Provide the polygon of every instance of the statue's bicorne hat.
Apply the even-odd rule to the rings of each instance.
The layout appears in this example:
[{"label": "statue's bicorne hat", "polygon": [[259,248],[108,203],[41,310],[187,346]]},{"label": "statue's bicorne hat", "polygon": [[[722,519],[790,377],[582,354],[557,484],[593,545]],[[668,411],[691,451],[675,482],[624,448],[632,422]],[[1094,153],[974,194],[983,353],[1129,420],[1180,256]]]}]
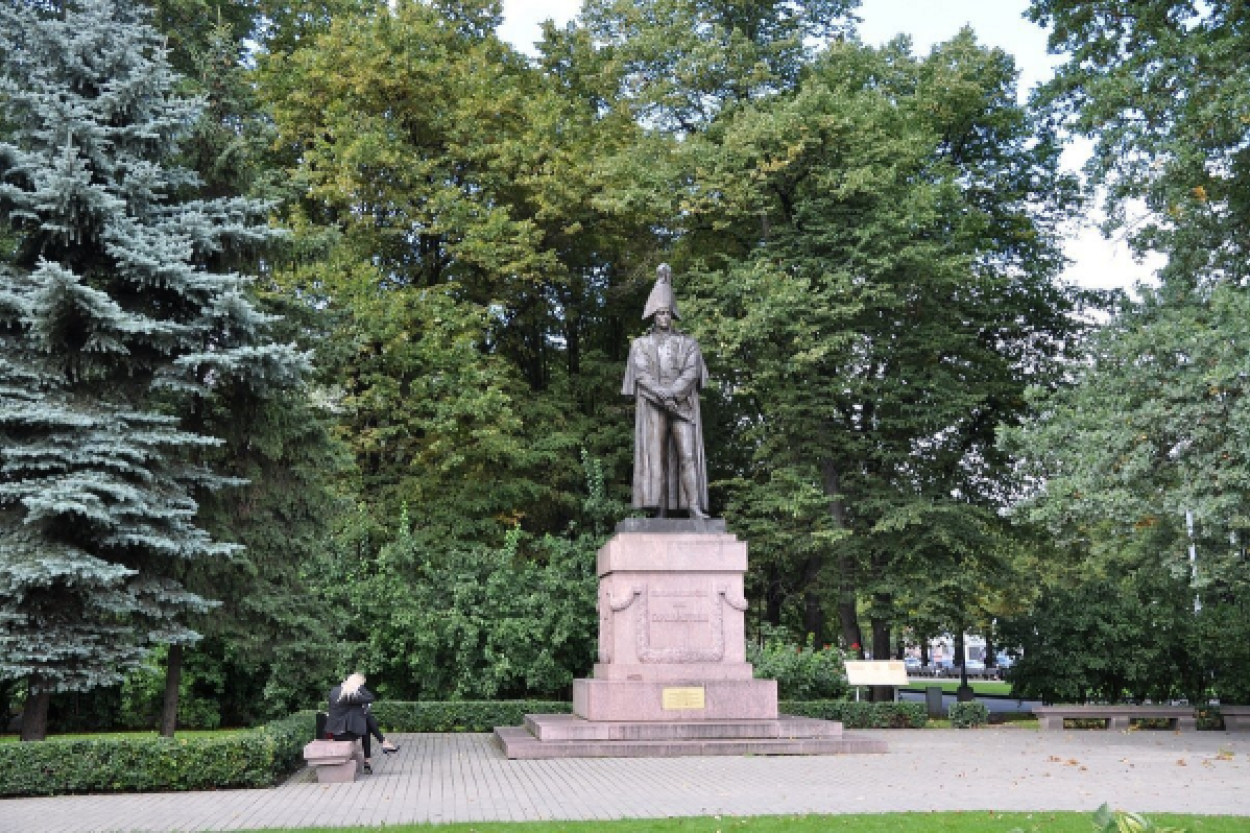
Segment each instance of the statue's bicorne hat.
[{"label": "statue's bicorne hat", "polygon": [[642,316],[644,320],[653,316],[659,308],[668,308],[675,319],[681,317],[676,306],[673,294],[671,280],[671,270],[668,264],[661,264],[657,269],[657,280],[647,300]]}]

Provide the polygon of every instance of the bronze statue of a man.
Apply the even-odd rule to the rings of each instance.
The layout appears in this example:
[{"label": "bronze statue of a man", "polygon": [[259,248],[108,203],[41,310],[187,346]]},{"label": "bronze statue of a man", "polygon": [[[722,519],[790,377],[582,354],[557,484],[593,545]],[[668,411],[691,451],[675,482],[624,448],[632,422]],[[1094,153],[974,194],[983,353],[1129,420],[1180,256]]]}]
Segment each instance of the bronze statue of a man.
[{"label": "bronze statue of a man", "polygon": [[707,519],[707,478],[698,393],[709,377],[697,340],[672,328],[673,319],[680,317],[673,298],[670,268],[665,263],[658,268],[657,281],[647,301],[642,318],[653,318],[653,331],[632,341],[622,391],[624,395],[636,397],[634,474],[632,505],[637,508],[656,509],[660,517],[666,517],[669,511],[685,509],[693,519]]}]

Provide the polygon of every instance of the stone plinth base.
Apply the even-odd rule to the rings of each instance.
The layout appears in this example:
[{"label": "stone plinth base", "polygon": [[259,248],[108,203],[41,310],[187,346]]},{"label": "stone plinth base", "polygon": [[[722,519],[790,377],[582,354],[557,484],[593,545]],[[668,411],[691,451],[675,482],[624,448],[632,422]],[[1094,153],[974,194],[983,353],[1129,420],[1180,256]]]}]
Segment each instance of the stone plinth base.
[{"label": "stone plinth base", "polygon": [[681,682],[578,679],[573,683],[573,711],[577,716],[593,721],[658,721],[770,720],[778,718],[776,681],[755,679],[733,680],[706,679],[695,682]]},{"label": "stone plinth base", "polygon": [[550,759],[555,758],[780,755],[820,755],[886,753],[886,742],[843,735],[840,722],[783,716],[773,720],[748,720],[657,722],[615,722],[591,721],[572,715],[528,715],[524,727],[502,727],[495,730],[495,740],[509,759]]},{"label": "stone plinth base", "polygon": [[494,737],[509,758],[646,757],[722,755],[820,755],[886,752],[885,742],[843,737],[840,722],[778,716],[777,681],[756,679],[746,659],[744,577],[747,567],[747,545],[725,530],[724,520],[630,519],[598,552],[599,655],[593,678],[573,681],[573,715],[528,715],[524,727],[497,727]]},{"label": "stone plinth base", "polygon": [[555,714],[551,715],[526,715],[524,726],[536,739],[544,741],[594,740],[667,740],[772,738],[837,738],[842,736],[842,723],[811,718],[783,716],[770,720],[753,720],[687,721],[663,723],[644,721],[623,722],[589,721],[574,715]]}]

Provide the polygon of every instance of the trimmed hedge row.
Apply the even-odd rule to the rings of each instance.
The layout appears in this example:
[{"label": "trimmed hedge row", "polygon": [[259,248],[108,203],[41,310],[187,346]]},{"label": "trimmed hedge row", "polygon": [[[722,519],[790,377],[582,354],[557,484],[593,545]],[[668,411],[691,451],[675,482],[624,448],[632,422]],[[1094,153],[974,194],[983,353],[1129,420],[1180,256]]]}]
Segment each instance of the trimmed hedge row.
[{"label": "trimmed hedge row", "polygon": [[[406,733],[448,732],[489,732],[498,726],[521,726],[525,714],[570,713],[572,704],[566,701],[519,700],[515,701],[408,702],[398,701],[385,701],[374,704],[372,711],[386,731]],[[925,704],[910,702],[893,702],[877,703],[834,700],[809,700],[805,701],[780,701],[779,710],[782,714],[840,721],[849,729],[879,728],[923,728],[928,720]]]},{"label": "trimmed hedge row", "polygon": [[[315,713],[308,710],[245,732],[218,737],[69,740],[0,744],[0,797],[88,793],[202,790],[269,787],[303,765],[302,749],[315,733]],[[521,726],[525,714],[570,713],[572,704],[566,701],[521,700],[513,701],[410,702],[388,701],[376,703],[372,709],[386,731],[407,733],[488,732],[499,726]],[[928,721],[923,703],[877,703],[820,700],[780,702],[780,713],[841,721],[846,728],[922,728]]]},{"label": "trimmed hedge row", "polygon": [[925,704],[916,702],[866,702],[823,700],[808,701],[782,701],[779,705],[779,711],[783,714],[841,721],[846,729],[914,728],[922,728],[927,725],[928,717]]},{"label": "trimmed hedge row", "polygon": [[526,700],[505,701],[379,701],[370,708],[385,731],[408,733],[471,732],[489,732],[498,726],[521,726],[525,714],[571,713],[573,703],[564,701]]},{"label": "trimmed hedge row", "polygon": [[314,733],[314,712],[302,712],[250,731],[219,737],[185,739],[173,738],[50,740],[41,742],[0,744],[0,797],[87,793],[201,790],[268,787],[303,765],[302,750]]}]

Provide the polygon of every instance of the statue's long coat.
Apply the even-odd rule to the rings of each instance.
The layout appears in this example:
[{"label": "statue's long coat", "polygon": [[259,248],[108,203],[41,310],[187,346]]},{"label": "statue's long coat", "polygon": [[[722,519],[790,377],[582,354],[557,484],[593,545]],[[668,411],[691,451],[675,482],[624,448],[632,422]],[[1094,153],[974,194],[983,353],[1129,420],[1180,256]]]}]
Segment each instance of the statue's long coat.
[{"label": "statue's long coat", "polygon": [[[708,371],[696,340],[690,336],[672,330],[668,337],[674,343],[668,361],[661,365],[657,334],[653,333],[637,338],[632,342],[621,394],[636,398],[634,474],[632,505],[639,508],[660,507],[663,491],[664,457],[658,443],[652,442],[654,421],[670,418],[661,407],[648,399],[639,387],[651,391],[671,389],[681,412],[693,425],[695,467],[701,509],[706,510],[708,505],[706,464],[698,393],[708,379]],[[667,510],[689,509],[680,484],[676,445],[670,434],[666,434],[668,446],[668,459],[673,463],[668,467]]]}]

